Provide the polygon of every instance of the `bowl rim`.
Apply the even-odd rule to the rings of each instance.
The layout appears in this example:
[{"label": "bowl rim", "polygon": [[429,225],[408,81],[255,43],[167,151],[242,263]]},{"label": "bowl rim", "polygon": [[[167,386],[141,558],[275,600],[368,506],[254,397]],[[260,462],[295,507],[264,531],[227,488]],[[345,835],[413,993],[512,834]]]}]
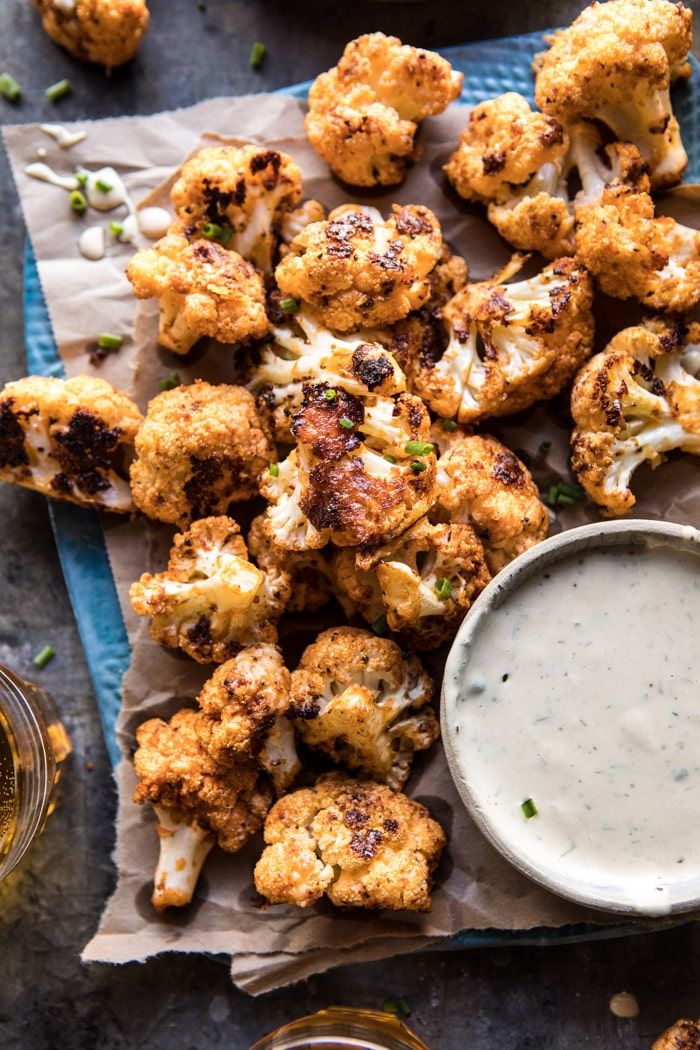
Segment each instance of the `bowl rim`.
[{"label": "bowl rim", "polygon": [[454,677],[464,657],[463,650],[473,643],[486,617],[505,602],[513,591],[540,568],[553,564],[577,552],[608,547],[643,547],[648,549],[670,545],[700,556],[700,531],[693,526],[650,519],[628,519],[592,523],[560,532],[537,544],[513,560],[492,579],[469,610],[452,643],[445,665],[440,704],[441,735],[451,777],[468,816],[494,848],[514,867],[536,883],[559,896],[589,908],[622,914],[649,917],[684,913],[700,909],[700,878],[692,881],[695,895],[676,898],[670,906],[660,905],[658,910],[641,909],[622,895],[585,890],[549,870],[544,870],[521,857],[505,836],[498,833],[479,804],[478,793],[469,782],[468,762],[460,759],[453,727],[455,706],[459,696]]}]

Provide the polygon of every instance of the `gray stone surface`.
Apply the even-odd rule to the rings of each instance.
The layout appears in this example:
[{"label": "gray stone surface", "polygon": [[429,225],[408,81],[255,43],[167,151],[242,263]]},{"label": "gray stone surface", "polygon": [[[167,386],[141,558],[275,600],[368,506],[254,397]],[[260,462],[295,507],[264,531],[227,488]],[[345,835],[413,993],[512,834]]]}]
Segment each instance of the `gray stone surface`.
[{"label": "gray stone surface", "polygon": [[[56,556],[45,501],[29,492],[0,487],[0,660],[31,675],[31,655],[48,641],[58,650],[56,660],[35,676],[55,694],[76,746],[64,782],[61,806],[20,870],[0,887],[0,1046],[5,1050],[111,1050],[128,1047],[244,1050],[267,1029],[331,1003],[376,1006],[389,996],[404,995],[412,1002],[414,1027],[434,1050],[485,1050],[647,1048],[656,1034],[679,1015],[699,1015],[700,933],[690,926],[662,934],[575,945],[440,953],[339,970],[255,1001],[231,988],[226,968],[213,959],[169,956],[142,965],[82,968],[77,953],[95,928],[102,903],[115,880],[110,858],[114,792],[89,679]],[[568,20],[579,9],[579,3],[482,4],[475,0],[390,3],[307,1],[301,5],[269,1],[207,0],[207,12],[199,12],[195,0],[152,0],[153,26],[135,66],[106,80],[101,71],[78,65],[43,36],[29,0],[0,0],[0,71],[9,70],[24,84],[24,101],[15,109],[0,101],[0,120],[59,119],[154,111],[214,95],[272,88],[310,76],[332,63],[344,41],[360,32],[381,28],[428,47],[536,29]],[[0,384],[25,373],[21,328],[21,256],[24,232],[5,160],[0,161]],[[616,1021],[607,1009],[608,996],[623,988],[637,994],[642,1015],[634,1021]],[[43,88],[66,75],[73,81],[74,95],[53,108],[44,101]],[[248,55],[254,39],[266,42],[269,55],[260,74],[248,69]]]}]

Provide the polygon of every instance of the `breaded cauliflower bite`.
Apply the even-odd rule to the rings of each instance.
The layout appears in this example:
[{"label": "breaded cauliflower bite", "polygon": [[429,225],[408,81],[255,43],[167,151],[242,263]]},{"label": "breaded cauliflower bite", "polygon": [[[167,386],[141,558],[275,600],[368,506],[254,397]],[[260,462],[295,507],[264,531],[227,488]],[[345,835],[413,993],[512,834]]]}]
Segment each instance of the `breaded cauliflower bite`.
[{"label": "breaded cauliflower bite", "polygon": [[651,1050],[700,1050],[700,1020],[681,1019],[676,1022],[656,1039]]},{"label": "breaded cauliflower bite", "polygon": [[582,118],[599,121],[606,125],[618,140],[633,142],[649,164],[655,189],[671,185],[680,179],[687,164],[687,157],[681,141],[678,123],[672,111],[669,94],[671,83],[690,74],[688,55],[692,42],[692,12],[681,3],[670,3],[665,0],[613,0],[607,3],[591,3],[568,28],[551,36],[549,50],[537,57],[535,98],[539,107],[566,125]]},{"label": "breaded cauliflower bite", "polygon": [[592,282],[585,269],[570,258],[562,258],[547,266],[533,278],[503,285],[503,273],[491,281],[468,285],[442,309],[447,346],[432,346],[411,365],[412,386],[436,415],[466,423],[493,416],[509,415],[522,410],[539,400],[552,398],[566,386],[592,349],[594,324],[592,313]]},{"label": "breaded cauliflower bite", "polygon": [[492,436],[484,434],[467,434],[454,432],[438,462],[438,499],[430,517],[454,523],[463,522],[471,525],[482,542],[489,570],[494,575],[510,561],[546,537],[549,529],[549,516],[532,476],[517,456]]},{"label": "breaded cauliflower bite", "polygon": [[396,790],[401,789],[408,778],[414,753],[429,748],[439,736],[438,722],[430,702],[434,685],[415,655],[405,655],[394,641],[377,637],[369,631],[350,627],[339,627],[326,630],[304,651],[298,669],[292,673],[291,708],[299,735],[309,747],[326,753],[335,762]]},{"label": "breaded cauliflower bite", "polygon": [[359,328],[384,325],[397,321],[422,305],[430,295],[430,274],[441,256],[442,236],[439,221],[428,208],[418,205],[393,205],[391,215],[385,221],[376,209],[359,205],[345,205],[332,211],[326,221],[310,224],[291,242],[288,252],[276,268],[275,277],[280,291],[304,302],[318,321],[340,333]]},{"label": "breaded cauliflower bite", "polygon": [[207,716],[189,709],[181,709],[167,723],[158,717],[144,722],[136,732],[138,747],[134,755],[134,765],[139,781],[134,797],[136,803],[151,802],[157,816],[160,852],[154,879],[153,905],[159,912],[170,906],[183,906],[191,901],[202,866],[215,842],[225,851],[235,853],[241,849],[262,824],[273,800],[272,793],[255,762],[243,759],[223,765],[206,752],[201,741]]},{"label": "breaded cauliflower bite", "polygon": [[700,455],[700,382],[696,374],[700,341],[700,325],[694,324],[688,329],[680,322],[671,327],[663,323],[628,328],[617,334],[603,352],[592,358],[577,375],[572,391],[571,408],[575,423],[572,439],[572,466],[580,483],[605,514],[620,515],[629,511],[637,502],[629,486],[634,472],[644,461],[656,468],[666,459],[668,452],[676,449]]},{"label": "breaded cauliflower bite", "polygon": [[7,384],[0,392],[0,480],[21,485],[55,498],[122,513],[132,513],[134,508],[128,482],[129,463],[133,455],[136,434],[142,422],[142,415],[131,399],[100,378],[81,375],[66,380],[33,375]]},{"label": "breaded cauliflower bite", "polygon": [[615,298],[635,298],[651,309],[678,312],[690,311],[700,300],[700,231],[682,225],[669,217],[655,217],[654,202],[649,194],[624,187],[612,187],[605,190],[598,205],[586,208],[580,214],[576,237],[577,257],[590,271],[602,291]]},{"label": "breaded cauliflower bite", "polygon": [[291,591],[285,612],[316,612],[330,602],[335,590],[335,580],[330,555],[327,550],[288,550],[278,545],[265,528],[263,515],[259,515],[252,521],[247,538],[247,546],[256,563],[261,569],[285,573],[289,574]]},{"label": "breaded cauliflower bite", "polygon": [[263,642],[274,644],[277,640],[276,623],[285,607],[290,593],[289,576],[283,571],[263,571],[248,561],[248,552],[236,522],[226,517],[211,517],[196,521],[186,533],[175,535],[166,571],[154,575],[146,573],[130,587],[130,602],[137,615],[151,618],[149,630],[153,639],[161,645],[181,649],[200,663],[221,663],[235,656],[241,648]]},{"label": "breaded cauliflower bite", "polygon": [[338,907],[376,908],[424,912],[430,910],[433,875],[447,840],[444,832],[425,807],[386,786],[370,782],[359,782],[338,773],[321,776],[314,787],[299,790],[280,799],[268,814],[264,832],[267,845],[255,869],[255,888],[270,904],[290,904],[308,908],[326,895]]},{"label": "breaded cauliflower bite", "polygon": [[54,41],[79,59],[103,65],[109,69],[124,64],[133,58],[148,27],[149,15],[145,0],[33,0],[40,13],[43,28]]},{"label": "breaded cauliflower bite", "polygon": [[419,122],[428,116],[441,113],[460,95],[463,75],[453,70],[447,60],[435,53],[402,44],[397,38],[378,33],[362,35],[348,44],[337,66],[317,77],[309,92],[306,131],[311,144],[337,177],[354,186],[396,185],[403,180],[408,163],[415,154],[414,142]]},{"label": "breaded cauliflower bite", "polygon": [[203,337],[213,338],[223,343],[232,343],[251,338],[262,338],[270,330],[265,308],[265,295],[262,277],[255,267],[236,252],[228,250],[215,242],[202,238],[191,241],[185,236],[182,224],[178,222],[154,245],[135,254],[128,265],[127,276],[138,299],[158,298],[160,307],[159,343],[177,354],[185,354]]},{"label": "breaded cauliflower bite", "polygon": [[266,273],[272,272],[280,238],[280,230],[286,215],[300,203],[302,192],[301,171],[291,156],[285,153],[255,145],[238,146],[222,145],[202,148],[183,165],[171,192],[172,202],[178,216],[193,237],[207,227],[212,227],[226,247],[235,251]]},{"label": "breaded cauliflower bite", "polygon": [[196,518],[225,513],[231,503],[252,498],[258,493],[258,476],[277,455],[266,424],[258,414],[253,397],[246,389],[231,385],[213,385],[200,381],[181,387],[158,394],[149,404],[146,417],[136,437],[136,459],[131,468],[131,486],[134,503],[147,517],[184,526]]}]

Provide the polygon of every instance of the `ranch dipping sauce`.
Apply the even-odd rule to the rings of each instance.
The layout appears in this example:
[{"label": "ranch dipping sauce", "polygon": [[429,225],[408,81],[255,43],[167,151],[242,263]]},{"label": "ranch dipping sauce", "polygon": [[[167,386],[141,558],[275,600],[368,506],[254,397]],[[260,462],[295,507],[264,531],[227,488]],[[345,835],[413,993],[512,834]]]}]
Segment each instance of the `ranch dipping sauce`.
[{"label": "ranch dipping sauce", "polygon": [[650,915],[667,913],[677,899],[700,897],[700,683],[697,636],[700,619],[700,547],[683,550],[655,538],[648,547],[595,546],[540,566],[479,620],[470,644],[452,655],[447,667],[444,736],[450,735],[448,751],[455,780],[464,777],[473,813],[493,841],[535,878],[577,900],[611,897],[620,908]]}]

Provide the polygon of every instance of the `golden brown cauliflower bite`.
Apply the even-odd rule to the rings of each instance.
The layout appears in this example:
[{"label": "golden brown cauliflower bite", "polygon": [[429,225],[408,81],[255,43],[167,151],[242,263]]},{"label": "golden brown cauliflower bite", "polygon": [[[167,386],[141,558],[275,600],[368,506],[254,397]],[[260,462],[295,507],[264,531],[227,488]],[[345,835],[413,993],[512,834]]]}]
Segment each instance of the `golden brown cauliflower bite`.
[{"label": "golden brown cauliflower bite", "polygon": [[138,299],[158,298],[160,307],[159,343],[177,354],[186,354],[204,336],[225,343],[265,337],[269,329],[265,306],[265,294],[262,276],[251,263],[215,242],[201,237],[189,241],[179,221],[153,246],[137,252],[128,265],[127,276]]},{"label": "golden brown cauliflower bite", "polygon": [[142,415],[131,399],[100,378],[80,375],[66,380],[51,377],[31,376],[7,384],[0,392],[0,480],[21,485],[55,498],[122,513],[132,513],[134,508],[128,482],[129,464],[133,455],[136,434],[142,422]]},{"label": "golden brown cauliflower bite", "polygon": [[556,260],[532,278],[505,285],[501,282],[514,272],[515,264],[490,281],[467,285],[442,310],[444,336],[440,344],[431,341],[410,367],[411,387],[437,415],[464,423],[519,412],[539,400],[551,398],[565,387],[592,349],[594,324],[592,313],[592,282],[586,270],[569,257]]},{"label": "golden brown cauliflower bite", "polygon": [[181,649],[200,663],[221,663],[235,656],[243,647],[264,642],[273,644],[277,641],[276,623],[285,607],[290,593],[289,576],[282,570],[261,570],[251,563],[236,521],[226,517],[209,517],[195,522],[187,532],[175,535],[166,571],[156,574],[146,573],[130,587],[130,602],[137,615],[151,618],[149,629],[152,637],[160,645]]},{"label": "golden brown cauliflower bite", "polygon": [[484,434],[467,434],[456,431],[449,435],[444,452],[438,460],[438,499],[430,517],[452,523],[463,522],[471,525],[482,542],[489,570],[494,575],[514,558],[545,538],[549,528],[549,514],[540,498],[538,489],[530,473],[517,456],[492,436]]},{"label": "golden brown cauliflower bite", "polygon": [[281,292],[305,303],[314,317],[327,327],[339,332],[388,324],[397,321],[422,305],[430,295],[430,274],[441,256],[442,236],[439,221],[428,208],[420,205],[393,205],[391,215],[385,221],[377,209],[359,205],[345,205],[332,211],[326,221],[309,224],[291,243],[288,252],[276,268],[275,277]]},{"label": "golden brown cauliflower bite", "polygon": [[153,905],[159,912],[170,906],[183,906],[191,901],[204,861],[215,842],[226,852],[237,853],[260,827],[273,801],[273,794],[255,761],[240,758],[226,764],[216,761],[202,745],[207,716],[193,710],[181,709],[167,722],[157,717],[144,722],[136,732],[138,747],[134,755],[134,765],[139,781],[134,797],[136,803],[150,802],[156,812],[160,852],[154,879]]},{"label": "golden brown cauliflower bite", "polygon": [[247,546],[256,563],[261,569],[289,573],[291,592],[285,612],[316,612],[330,601],[335,591],[335,580],[329,550],[288,550],[278,545],[265,528],[263,515],[259,515],[252,521],[247,538]]},{"label": "golden brown cauliflower bite", "polygon": [[634,143],[650,166],[654,188],[672,185],[681,178],[687,164],[687,157],[680,138],[679,125],[672,111],[669,94],[671,83],[690,74],[688,55],[692,42],[692,11],[681,3],[670,3],[665,0],[613,0],[607,3],[591,3],[569,27],[549,37],[549,50],[538,56],[535,63],[536,77],[535,98],[540,109],[567,125],[583,118],[604,123],[617,139]]},{"label": "golden brown cauliflower bite", "polygon": [[636,298],[644,305],[653,309],[680,313],[691,310],[700,300],[700,231],[687,227],[668,217],[655,217],[654,202],[649,194],[620,186],[606,189],[599,204],[585,209],[580,213],[576,236],[577,257],[590,272],[603,292],[617,298]]},{"label": "golden brown cauliflower bite", "polygon": [[266,147],[221,145],[205,147],[193,155],[182,167],[171,191],[171,200],[178,216],[192,237],[204,230],[266,273],[272,272],[278,248],[281,227],[286,215],[300,203],[302,192],[301,171],[290,155]]},{"label": "golden brown cauliflower bite", "polygon": [[700,1020],[681,1019],[676,1022],[656,1039],[651,1050],[700,1050]]},{"label": "golden brown cauliflower bite", "polygon": [[43,29],[58,44],[79,59],[103,65],[109,69],[124,64],[134,57],[148,26],[149,14],[145,0],[33,0],[40,13]]},{"label": "golden brown cauliflower bite", "polygon": [[629,511],[637,502],[630,488],[631,477],[639,465],[646,461],[655,469],[674,449],[700,456],[700,325],[656,323],[624,329],[614,337],[602,353],[595,355],[578,373],[572,390],[571,409],[575,424],[572,436],[572,466],[581,485],[606,515],[621,515]]},{"label": "golden brown cauliflower bite", "polygon": [[199,381],[160,393],[149,404],[146,417],[136,437],[136,459],[131,468],[131,486],[135,505],[150,518],[183,526],[196,518],[225,513],[231,503],[252,498],[258,491],[258,476],[277,456],[267,425],[258,414],[253,396],[243,388],[232,385],[214,385]]},{"label": "golden brown cauliflower bite", "polygon": [[430,702],[434,690],[433,683],[415,656],[404,654],[396,643],[359,628],[337,627],[325,631],[304,651],[298,669],[291,674],[291,709],[297,730],[305,744],[330,756],[333,761],[396,790],[403,787],[409,775],[414,753],[429,748],[439,736],[438,722]]},{"label": "golden brown cauliflower bite", "polygon": [[280,799],[269,812],[264,829],[266,847],[255,869],[255,888],[270,904],[290,904],[308,908],[326,895],[335,906],[371,908],[425,912],[430,910],[433,875],[447,840],[444,831],[424,806],[381,784],[357,781],[335,772],[320,777],[313,788],[300,789]]},{"label": "golden brown cauliflower bite", "polygon": [[460,95],[463,75],[453,70],[447,60],[435,53],[402,44],[400,40],[377,32],[364,35],[348,43],[337,66],[317,77],[309,92],[306,131],[311,144],[337,177],[354,186],[396,185],[403,180],[409,162],[415,154],[415,138],[419,122],[428,116],[441,113]]}]

